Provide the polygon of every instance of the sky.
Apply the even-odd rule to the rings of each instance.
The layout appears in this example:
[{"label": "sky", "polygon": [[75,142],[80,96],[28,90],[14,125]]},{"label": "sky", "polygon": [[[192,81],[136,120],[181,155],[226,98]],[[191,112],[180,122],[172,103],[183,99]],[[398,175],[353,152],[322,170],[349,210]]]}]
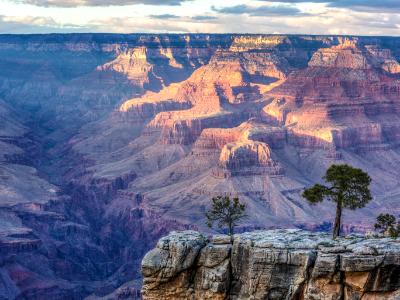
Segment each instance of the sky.
[{"label": "sky", "polygon": [[0,0],[0,33],[108,32],[125,33],[256,33],[281,34],[285,33],[357,35],[385,35],[400,36],[400,0]]}]

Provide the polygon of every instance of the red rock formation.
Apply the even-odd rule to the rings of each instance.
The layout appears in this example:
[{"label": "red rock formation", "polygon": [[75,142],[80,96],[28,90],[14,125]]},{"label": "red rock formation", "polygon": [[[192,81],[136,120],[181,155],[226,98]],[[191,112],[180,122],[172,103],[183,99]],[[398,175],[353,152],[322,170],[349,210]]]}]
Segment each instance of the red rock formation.
[{"label": "red rock formation", "polygon": [[[226,144],[222,150],[220,155],[219,166],[228,171],[229,172],[224,172],[224,177],[230,176],[245,175],[247,176],[259,174],[266,174],[275,175],[282,174],[283,170],[279,166],[271,157],[270,149],[267,144],[260,142],[248,141],[246,142],[241,142]],[[213,173],[218,177],[218,171]]]},{"label": "red rock formation", "polygon": [[116,59],[101,66],[96,69],[102,71],[111,70],[120,73],[125,74],[129,80],[133,82],[134,85],[139,86],[143,88],[147,85],[149,85],[152,78],[157,81],[154,85],[162,85],[161,78],[156,78],[153,69],[153,65],[148,62],[147,57],[147,48],[142,46],[137,48],[127,49],[119,54]]},{"label": "red rock formation", "polygon": [[290,140],[297,145],[311,147],[333,147],[345,148],[378,144],[393,141],[392,137],[383,135],[382,128],[387,126],[384,119],[376,116],[386,114],[391,115],[399,109],[397,101],[400,95],[400,80],[386,73],[385,61],[390,55],[390,51],[379,50],[375,47],[362,48],[355,40],[344,39],[339,45],[318,50],[313,56],[306,69],[292,73],[286,82],[268,93],[276,100],[264,108],[264,112],[286,126],[290,126]]},{"label": "red rock formation", "polygon": [[[252,101],[260,100],[263,92],[267,90],[270,83],[285,77],[284,71],[279,70],[277,57],[268,54],[224,52],[222,51],[215,54],[208,65],[199,68],[185,81],[179,84],[174,84],[157,93],[147,93],[142,98],[129,100],[120,107],[120,111],[125,112],[135,111],[141,116],[146,107],[151,107],[150,112],[164,110],[169,112],[160,112],[148,126],[162,128],[162,142],[167,143],[176,143],[189,144],[194,142],[204,128],[217,127],[222,122],[229,126],[234,126],[246,118],[246,114],[235,114],[235,106]],[[174,111],[171,103],[180,103],[181,107],[191,105],[190,110]]]}]

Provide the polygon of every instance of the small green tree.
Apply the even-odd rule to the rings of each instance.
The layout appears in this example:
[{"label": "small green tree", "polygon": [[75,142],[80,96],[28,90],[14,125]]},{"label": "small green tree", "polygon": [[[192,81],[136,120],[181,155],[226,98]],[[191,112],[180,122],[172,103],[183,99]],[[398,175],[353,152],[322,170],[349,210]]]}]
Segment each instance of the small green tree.
[{"label": "small green tree", "polygon": [[390,214],[380,214],[377,218],[377,222],[375,225],[375,229],[381,231],[379,232],[394,238],[395,238],[399,237],[400,233],[400,222],[396,222],[396,217]]},{"label": "small green tree", "polygon": [[233,240],[234,229],[237,225],[239,221],[245,217],[245,211],[246,207],[244,203],[240,203],[239,198],[235,197],[232,201],[229,196],[220,196],[212,198],[212,206],[210,210],[206,212],[207,224],[211,229],[215,221],[219,228],[228,227],[228,233],[231,239],[232,244]]},{"label": "small green tree", "polygon": [[360,169],[344,164],[342,165],[333,165],[328,168],[324,177],[323,178],[328,184],[327,186],[319,184],[316,184],[303,192],[302,196],[308,200],[311,204],[315,204],[321,202],[325,199],[336,202],[336,214],[333,231],[333,237],[334,239],[340,235],[342,209],[347,208],[353,210],[364,207],[372,198],[369,186],[371,182],[371,179],[369,175]]}]

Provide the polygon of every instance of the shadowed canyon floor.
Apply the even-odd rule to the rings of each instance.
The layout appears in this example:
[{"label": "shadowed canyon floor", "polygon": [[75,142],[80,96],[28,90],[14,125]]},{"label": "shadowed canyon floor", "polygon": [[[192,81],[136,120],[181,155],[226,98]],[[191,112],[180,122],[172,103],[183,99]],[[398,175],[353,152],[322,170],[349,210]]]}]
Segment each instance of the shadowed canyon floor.
[{"label": "shadowed canyon floor", "polygon": [[344,217],[345,231],[367,231],[380,212],[400,213],[398,178],[400,174],[400,117],[400,38],[250,35],[141,35],[74,34],[70,35],[0,35],[0,299],[26,298],[77,299],[123,294],[135,295],[140,285],[140,260],[159,237],[174,229],[205,229],[204,212],[212,196],[223,194],[238,195],[247,205],[250,216],[241,229],[292,227],[323,230],[329,228],[333,210],[329,203],[312,208],[299,196],[303,188],[317,182],[330,164],[347,162],[368,172],[373,178],[374,201],[365,208],[355,212],[346,211]]}]

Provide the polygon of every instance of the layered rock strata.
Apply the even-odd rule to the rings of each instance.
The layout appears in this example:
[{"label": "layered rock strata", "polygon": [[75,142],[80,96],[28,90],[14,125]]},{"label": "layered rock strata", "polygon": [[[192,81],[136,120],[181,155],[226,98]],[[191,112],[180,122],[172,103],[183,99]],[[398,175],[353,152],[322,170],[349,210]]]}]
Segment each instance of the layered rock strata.
[{"label": "layered rock strata", "polygon": [[235,235],[233,245],[229,241],[227,236],[214,236],[210,239],[195,231],[173,232],[158,241],[156,248],[147,253],[142,262],[142,272],[145,280],[142,291],[144,299],[295,299],[323,300],[328,299],[377,300],[382,299],[393,300],[400,299],[400,241],[386,238],[367,238],[359,236],[350,236],[333,240],[326,234],[309,232],[296,229],[283,230],[257,231]]},{"label": "layered rock strata", "polygon": [[51,35],[0,35],[0,252],[0,298],[81,299],[90,294],[94,297],[134,293],[138,287],[113,291],[127,281],[139,282],[138,267],[142,257],[159,237],[172,230],[195,228],[205,230],[204,212],[213,196],[224,195],[238,196],[247,206],[250,216],[240,230],[270,227],[296,227],[327,231],[331,225],[332,208],[328,202],[312,208],[300,196],[304,188],[318,181],[331,163],[347,163],[362,168],[372,176],[374,200],[364,209],[344,212],[344,231],[367,231],[379,213],[399,214],[400,119],[398,115],[400,39],[393,37],[365,37],[254,35],[170,35],[57,34]]},{"label": "layered rock strata", "polygon": [[390,144],[396,141],[396,135],[392,118],[381,118],[382,114],[393,115],[399,110],[398,101],[400,93],[400,82],[397,73],[398,63],[389,49],[380,49],[373,45],[365,46],[356,39],[341,38],[338,45],[327,48],[322,48],[315,52],[309,62],[307,68],[291,73],[287,80],[281,85],[273,90],[269,94],[274,100],[263,109],[266,114],[287,127],[290,142],[297,146],[315,148],[368,148],[373,149],[374,145]]}]

